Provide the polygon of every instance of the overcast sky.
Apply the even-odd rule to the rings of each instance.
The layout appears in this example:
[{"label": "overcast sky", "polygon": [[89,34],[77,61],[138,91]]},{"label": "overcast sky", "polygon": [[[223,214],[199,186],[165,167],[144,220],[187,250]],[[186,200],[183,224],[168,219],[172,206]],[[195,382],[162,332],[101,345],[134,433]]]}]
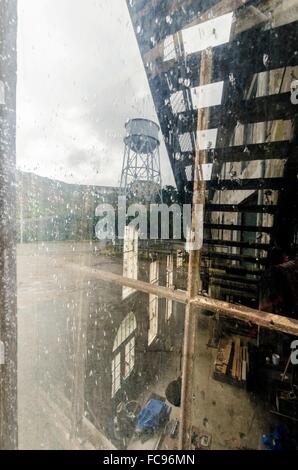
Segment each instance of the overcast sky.
[{"label": "overcast sky", "polygon": [[[119,183],[123,153],[124,123],[130,117],[144,117],[157,120],[149,88],[125,0],[19,0],[18,71],[18,99],[17,162],[20,169],[65,181],[84,184],[115,185]],[[162,143],[161,152],[162,175],[164,184],[173,184],[173,178],[165,148]]]}]

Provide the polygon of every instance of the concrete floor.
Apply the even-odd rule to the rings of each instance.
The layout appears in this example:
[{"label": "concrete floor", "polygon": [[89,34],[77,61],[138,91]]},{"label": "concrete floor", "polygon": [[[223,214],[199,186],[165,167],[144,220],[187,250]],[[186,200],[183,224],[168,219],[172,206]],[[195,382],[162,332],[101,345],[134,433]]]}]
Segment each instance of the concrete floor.
[{"label": "concrete floor", "polygon": [[[264,449],[261,437],[277,424],[277,420],[268,411],[264,403],[245,390],[213,379],[213,368],[216,356],[217,350],[207,346],[210,334],[208,317],[201,316],[198,323],[198,337],[193,382],[192,425],[199,429],[200,433],[211,435],[211,450],[260,449]],[[159,378],[158,382],[145,391],[140,399],[140,403],[145,404],[152,392],[165,396],[165,390],[168,383],[177,378],[177,361],[174,357],[172,362],[163,375]],[[152,439],[142,444],[138,441],[132,441],[128,449],[153,449],[157,439]],[[179,408],[172,406],[171,420],[179,419]],[[166,444],[172,443],[171,449],[178,448],[178,440],[168,439]]]},{"label": "concrete floor", "polygon": [[[100,255],[97,244],[89,243],[60,243],[51,243],[27,244],[18,246],[18,296],[19,334],[18,338],[19,354],[19,438],[21,449],[59,449],[72,448],[65,433],[59,424],[65,420],[69,426],[71,416],[65,410],[65,416],[56,416],[43,393],[45,383],[54,383],[60,394],[65,386],[65,379],[70,365],[63,339],[65,335],[65,318],[72,318],[81,309],[86,309],[91,301],[101,302],[111,295],[105,285],[81,275],[69,268],[68,263],[77,263],[89,266],[95,266],[114,272],[121,272],[121,260]],[[260,402],[256,402],[246,391],[214,380],[212,374],[216,350],[206,347],[209,337],[208,318],[203,317],[199,320],[195,371],[193,379],[193,425],[212,436],[212,449],[222,449],[261,448],[262,433],[268,432],[272,419]],[[172,380],[177,378],[177,365],[180,359],[174,356],[167,368],[154,384],[140,396],[140,403],[144,404],[152,392],[164,395],[167,384]],[[179,417],[179,408],[173,408],[171,419]],[[141,447],[134,443],[132,448]]]},{"label": "concrete floor", "polygon": [[212,377],[217,350],[207,346],[209,335],[209,318],[201,315],[198,322],[198,337],[195,361],[195,371],[193,379],[193,405],[192,409],[193,425],[199,428],[202,433],[206,431],[212,435],[211,449],[262,449],[262,435],[268,432],[274,420],[265,408],[265,404],[244,389],[238,388],[237,386],[219,382]]}]

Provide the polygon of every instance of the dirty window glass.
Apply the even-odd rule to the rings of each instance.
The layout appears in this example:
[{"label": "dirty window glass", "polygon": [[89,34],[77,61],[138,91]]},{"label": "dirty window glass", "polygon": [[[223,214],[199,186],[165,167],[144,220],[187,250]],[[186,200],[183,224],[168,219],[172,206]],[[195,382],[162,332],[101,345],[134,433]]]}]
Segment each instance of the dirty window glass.
[{"label": "dirty window glass", "polygon": [[297,449],[298,391],[298,316],[297,217],[298,0],[235,1],[87,0],[1,0],[0,5],[0,201],[1,209],[0,232],[0,448],[6,449],[191,450]]}]

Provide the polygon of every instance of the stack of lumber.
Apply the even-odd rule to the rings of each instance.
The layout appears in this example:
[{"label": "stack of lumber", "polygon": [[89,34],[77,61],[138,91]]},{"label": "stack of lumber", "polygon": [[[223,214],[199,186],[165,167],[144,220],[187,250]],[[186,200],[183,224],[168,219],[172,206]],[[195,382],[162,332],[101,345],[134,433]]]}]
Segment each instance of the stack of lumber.
[{"label": "stack of lumber", "polygon": [[218,348],[217,356],[215,364],[215,370],[219,372],[225,374],[227,373],[227,369],[230,359],[232,348],[233,343],[231,338],[224,338],[220,340],[220,342]]},{"label": "stack of lumber", "polygon": [[214,378],[231,383],[239,383],[239,385],[245,385],[249,369],[249,360],[248,347],[245,341],[239,336],[224,337],[220,340],[214,368]]}]

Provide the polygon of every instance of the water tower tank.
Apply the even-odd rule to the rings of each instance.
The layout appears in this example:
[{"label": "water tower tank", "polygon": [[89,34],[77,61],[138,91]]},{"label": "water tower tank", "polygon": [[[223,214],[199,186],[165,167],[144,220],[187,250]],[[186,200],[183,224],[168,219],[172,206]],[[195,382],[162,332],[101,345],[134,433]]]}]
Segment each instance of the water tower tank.
[{"label": "water tower tank", "polygon": [[160,142],[158,137],[160,128],[156,123],[150,120],[141,118],[136,118],[128,121],[125,126],[128,135],[124,138],[126,145],[129,145],[132,150],[137,153],[147,153],[152,152],[155,148],[159,146]]}]

